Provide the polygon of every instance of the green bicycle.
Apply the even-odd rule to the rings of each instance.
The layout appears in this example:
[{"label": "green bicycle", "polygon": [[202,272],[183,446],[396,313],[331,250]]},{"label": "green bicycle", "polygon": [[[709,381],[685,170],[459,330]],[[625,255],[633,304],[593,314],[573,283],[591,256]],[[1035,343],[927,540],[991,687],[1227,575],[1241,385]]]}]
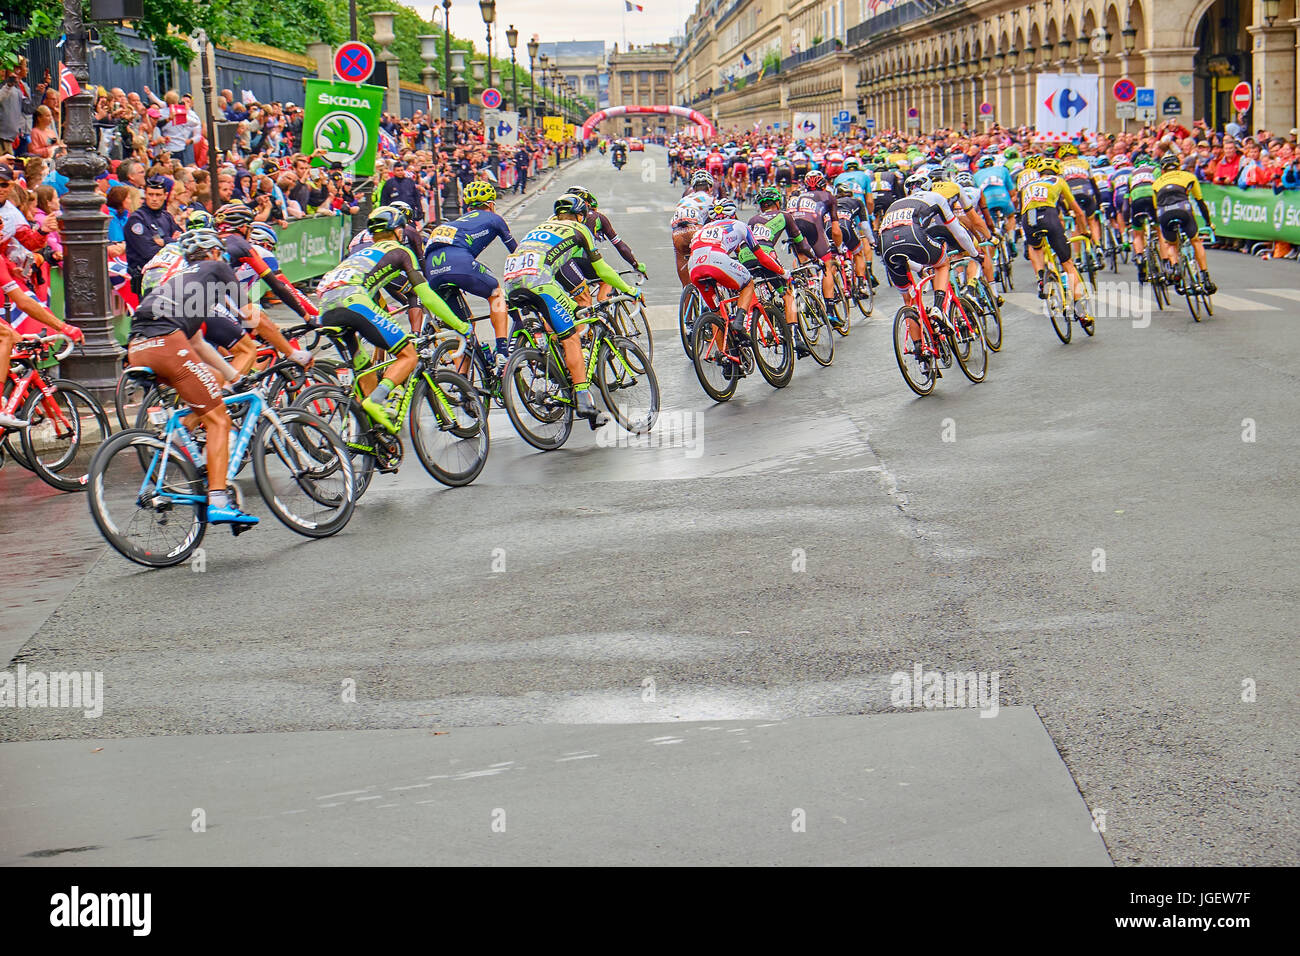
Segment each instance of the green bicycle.
[{"label": "green bicycle", "polygon": [[[481,395],[464,376],[436,362],[435,351],[440,343],[454,337],[464,345],[465,339],[452,331],[434,331],[416,337],[419,361],[408,382],[392,420],[408,423],[410,440],[423,467],[439,482],[452,488],[468,485],[481,473],[488,457],[490,442],[487,410]],[[398,361],[392,357],[354,372],[351,363],[337,372],[340,385],[317,385],[303,391],[294,404],[323,419],[342,436],[352,457],[357,499],[365,492],[376,472],[396,473],[405,454],[400,433],[392,433],[373,420],[361,403],[366,394],[360,383]],[[344,341],[345,330],[337,327],[321,327],[320,332],[351,357],[351,350]]]},{"label": "green bicycle", "polygon": [[[536,448],[546,451],[559,449],[570,437],[577,405],[574,387],[568,372],[559,340],[546,324],[548,313],[544,304],[527,290],[517,290],[511,296],[511,305],[517,307],[525,339],[519,339],[503,373],[506,412],[521,437]],[[616,334],[609,323],[619,305],[636,302],[636,297],[617,294],[578,312],[575,325],[589,327],[591,338],[583,348],[588,381],[595,383],[605,404],[619,425],[635,434],[647,434],[653,427],[660,409],[660,393],[654,369],[642,348],[629,338]]]}]

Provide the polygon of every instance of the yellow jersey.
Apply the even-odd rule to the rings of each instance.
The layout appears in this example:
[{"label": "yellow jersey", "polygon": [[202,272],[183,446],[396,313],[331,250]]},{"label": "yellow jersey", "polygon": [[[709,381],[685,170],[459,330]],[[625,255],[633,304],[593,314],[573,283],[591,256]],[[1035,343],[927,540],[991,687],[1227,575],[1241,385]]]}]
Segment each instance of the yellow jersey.
[{"label": "yellow jersey", "polygon": [[1174,170],[1169,172],[1161,173],[1155,180],[1152,187],[1158,206],[1185,201],[1189,198],[1199,200],[1203,199],[1198,180],[1193,174],[1183,170]]},{"label": "yellow jersey", "polygon": [[1072,191],[1064,179],[1058,176],[1050,174],[1027,183],[1020,191],[1024,210],[1043,208],[1053,208],[1069,199],[1073,199]]}]

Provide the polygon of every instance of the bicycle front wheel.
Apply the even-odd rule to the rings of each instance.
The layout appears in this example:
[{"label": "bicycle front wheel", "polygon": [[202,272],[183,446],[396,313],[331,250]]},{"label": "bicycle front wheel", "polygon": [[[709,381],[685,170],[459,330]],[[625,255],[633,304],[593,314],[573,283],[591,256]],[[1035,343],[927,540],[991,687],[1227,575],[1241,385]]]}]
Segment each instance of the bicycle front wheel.
[{"label": "bicycle front wheel", "polygon": [[725,402],[733,396],[743,372],[729,351],[736,348],[728,328],[727,321],[716,313],[710,312],[702,315],[695,324],[692,351],[694,368],[702,388],[716,402]]},{"label": "bicycle front wheel", "polygon": [[38,477],[57,489],[70,492],[82,490],[82,482],[97,448],[111,435],[111,424],[102,406],[85,388],[69,380],[57,379],[48,383],[49,395],[35,391],[26,401],[22,415],[31,423],[21,436],[23,454]]},{"label": "bicycle front wheel", "polygon": [[377,470],[377,449],[373,446],[372,427],[369,417],[355,400],[350,390],[338,385],[318,385],[301,391],[294,404],[322,420],[342,438],[350,454],[355,481],[355,498],[359,499],[365,492]]},{"label": "bicycle front wheel", "polygon": [[637,343],[627,338],[619,336],[612,339],[606,338],[601,340],[601,353],[596,368],[596,382],[605,403],[618,423],[628,431],[637,434],[647,434],[653,427],[660,409],[660,394],[656,376],[649,358]]},{"label": "bicycle front wheel", "polygon": [[693,357],[693,331],[694,323],[703,312],[703,299],[698,290],[692,285],[688,285],[683,288],[679,302],[679,333],[684,351],[688,358]]},{"label": "bicycle front wheel", "polygon": [[834,359],[834,335],[820,297],[813,294],[805,287],[800,287],[795,291],[798,333],[812,358],[823,368],[832,364]]},{"label": "bicycle front wheel", "polygon": [[468,485],[480,474],[487,460],[490,444],[487,409],[480,394],[463,376],[444,368],[420,375],[412,399],[409,416],[412,443],[423,466],[440,483],[452,487]]},{"label": "bicycle front wheel", "polygon": [[[100,445],[89,465],[86,488],[89,509],[95,524],[110,546],[128,560],[147,567],[169,567],[186,561],[202,541],[206,528],[206,489],[197,468],[183,451],[172,446],[164,460],[165,442],[149,430],[131,429],[119,432]],[[178,501],[174,496],[195,496],[193,501]]]},{"label": "bicycle front wheel", "polygon": [[929,338],[922,325],[916,309],[910,306],[905,306],[896,313],[893,332],[894,350],[900,371],[910,389],[919,395],[924,396],[932,392],[938,377],[935,357],[926,353],[924,346]]},{"label": "bicycle front wheel", "polygon": [[1071,305],[1067,304],[1060,276],[1056,273],[1052,273],[1047,276],[1045,306],[1054,329],[1061,341],[1066,344],[1070,342],[1072,335]]},{"label": "bicycle front wheel", "polygon": [[963,297],[960,303],[966,315],[965,321],[960,314],[954,314],[952,321],[954,332],[951,338],[954,353],[963,372],[970,381],[976,383],[982,382],[987,374],[988,352],[978,317],[978,306],[970,297]]},{"label": "bicycle front wheel", "polygon": [[291,407],[274,411],[278,424],[267,415],[257,426],[252,443],[252,466],[258,490],[274,515],[291,530],[306,537],[321,538],[335,534],[346,526],[354,510],[356,488],[349,450],[338,434],[320,419],[300,408]]}]

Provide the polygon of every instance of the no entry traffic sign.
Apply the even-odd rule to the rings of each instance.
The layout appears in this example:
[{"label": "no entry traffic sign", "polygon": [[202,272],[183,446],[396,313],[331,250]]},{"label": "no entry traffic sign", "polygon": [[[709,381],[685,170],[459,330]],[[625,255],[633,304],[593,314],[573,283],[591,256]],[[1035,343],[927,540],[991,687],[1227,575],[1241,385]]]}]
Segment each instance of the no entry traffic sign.
[{"label": "no entry traffic sign", "polygon": [[1120,102],[1128,102],[1133,100],[1136,96],[1136,87],[1132,80],[1125,78],[1121,78],[1114,83],[1112,92],[1115,99]]},{"label": "no entry traffic sign", "polygon": [[1251,108],[1253,100],[1252,90],[1250,84],[1244,81],[1238,84],[1233,90],[1231,99],[1234,109],[1243,113],[1248,112]]},{"label": "no entry traffic sign", "polygon": [[352,83],[364,83],[370,76],[375,66],[375,57],[373,51],[365,44],[358,41],[349,41],[339,46],[334,59],[334,70],[340,80]]},{"label": "no entry traffic sign", "polygon": [[487,109],[496,109],[502,104],[502,94],[497,89],[488,87],[481,93],[481,105]]}]

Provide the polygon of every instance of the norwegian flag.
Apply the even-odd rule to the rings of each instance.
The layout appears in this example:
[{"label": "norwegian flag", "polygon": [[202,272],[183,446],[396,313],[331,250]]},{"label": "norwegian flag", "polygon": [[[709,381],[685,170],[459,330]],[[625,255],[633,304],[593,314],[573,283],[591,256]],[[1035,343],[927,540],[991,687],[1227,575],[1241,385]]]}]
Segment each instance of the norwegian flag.
[{"label": "norwegian flag", "polygon": [[70,97],[78,95],[81,91],[80,85],[70,69],[68,69],[64,63],[60,61],[59,68],[59,78],[60,100],[62,102]]},{"label": "norwegian flag", "polygon": [[381,129],[379,132],[378,141],[381,151],[394,154],[399,152],[399,146],[397,140],[393,138],[390,134]]}]

